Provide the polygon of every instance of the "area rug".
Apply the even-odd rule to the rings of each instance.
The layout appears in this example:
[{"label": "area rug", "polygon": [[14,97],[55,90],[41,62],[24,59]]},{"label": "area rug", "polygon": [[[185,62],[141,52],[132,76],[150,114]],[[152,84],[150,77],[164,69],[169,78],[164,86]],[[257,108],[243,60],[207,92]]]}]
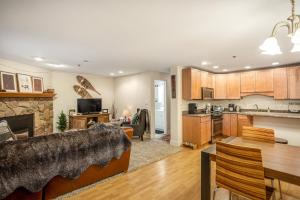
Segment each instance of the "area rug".
[{"label": "area rug", "polygon": [[131,159],[130,157],[129,171],[131,171],[148,164],[155,162],[175,153],[179,152],[181,148],[179,147],[173,146],[164,141],[163,141],[159,139],[146,139],[142,141],[134,139],[132,140]]},{"label": "area rug", "polygon": [[[127,173],[138,169],[142,167],[152,163],[158,161],[171,155],[181,151],[180,147],[173,146],[166,142],[159,139],[150,139],[147,137],[142,141],[138,139],[132,139],[132,143],[130,161],[129,168]],[[69,197],[79,193],[87,189],[94,187],[99,184],[101,184],[119,176],[121,176],[125,173],[122,173],[106,179],[105,179],[85,187],[79,189],[72,192],[59,197],[56,199],[65,199]]]}]

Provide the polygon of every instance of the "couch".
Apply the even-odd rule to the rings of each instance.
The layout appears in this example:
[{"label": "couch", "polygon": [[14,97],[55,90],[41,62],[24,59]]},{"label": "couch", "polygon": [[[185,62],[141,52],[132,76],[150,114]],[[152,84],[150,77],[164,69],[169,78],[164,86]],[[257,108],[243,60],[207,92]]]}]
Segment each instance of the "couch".
[{"label": "couch", "polygon": [[[26,200],[28,199],[35,200],[48,199],[52,199],[67,193],[109,177],[123,172],[127,172],[129,164],[130,154],[131,149],[129,147],[118,159],[114,158],[105,166],[93,165],[89,166],[83,173],[81,173],[79,177],[75,179],[64,178],[58,175],[52,178],[40,191],[36,192],[31,192],[22,187],[18,188],[11,194],[4,199],[9,200],[13,200],[22,199]],[[133,132],[133,128],[123,128],[124,133],[131,139]]]}]

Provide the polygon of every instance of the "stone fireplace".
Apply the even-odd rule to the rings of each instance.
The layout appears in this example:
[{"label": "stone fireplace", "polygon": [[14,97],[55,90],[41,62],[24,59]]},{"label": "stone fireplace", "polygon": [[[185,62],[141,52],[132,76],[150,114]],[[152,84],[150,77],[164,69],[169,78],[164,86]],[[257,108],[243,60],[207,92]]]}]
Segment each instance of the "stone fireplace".
[{"label": "stone fireplace", "polygon": [[6,120],[12,132],[16,134],[22,134],[26,133],[26,136],[29,137],[33,137],[34,135],[34,114],[26,114],[24,115],[19,115],[6,117],[0,118],[0,120]]},{"label": "stone fireplace", "polygon": [[22,121],[27,120],[28,123],[31,123],[30,118],[27,118],[31,116],[33,120],[33,130],[30,130],[30,124],[20,124],[23,126],[17,127],[19,131],[23,131],[21,129],[27,130],[29,136],[45,135],[53,132],[53,102],[52,98],[0,98],[0,118],[7,118],[9,122],[9,120],[13,120],[13,123],[15,123],[15,120],[22,122]]}]

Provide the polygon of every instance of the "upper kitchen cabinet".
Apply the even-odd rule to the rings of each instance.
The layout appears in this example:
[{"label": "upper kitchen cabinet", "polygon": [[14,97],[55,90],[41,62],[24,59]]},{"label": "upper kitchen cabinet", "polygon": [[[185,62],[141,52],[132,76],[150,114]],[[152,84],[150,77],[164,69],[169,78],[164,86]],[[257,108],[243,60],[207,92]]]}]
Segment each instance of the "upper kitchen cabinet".
[{"label": "upper kitchen cabinet", "polygon": [[274,99],[287,99],[288,97],[288,83],[287,68],[276,68],[274,69],[273,70],[273,76],[274,94]]},{"label": "upper kitchen cabinet", "polygon": [[240,80],[240,73],[231,73],[226,75],[227,80],[226,95],[226,99],[240,99],[241,97],[241,93]]},{"label": "upper kitchen cabinet", "polygon": [[191,68],[186,68],[182,70],[182,95],[183,99],[188,100],[195,100],[200,99],[202,98],[201,89],[201,71],[197,69]]},{"label": "upper kitchen cabinet", "polygon": [[216,74],[215,77],[215,99],[226,99],[227,97],[227,75],[225,74]]},{"label": "upper kitchen cabinet", "polygon": [[242,72],[241,75],[241,92],[244,93],[250,93],[255,92],[255,88],[256,72],[254,71],[251,71],[247,72]]},{"label": "upper kitchen cabinet", "polygon": [[211,73],[203,71],[201,71],[201,87],[214,88],[214,75]]},{"label": "upper kitchen cabinet", "polygon": [[287,68],[288,78],[288,95],[289,99],[300,99],[300,67],[298,66],[296,67],[291,67]]},{"label": "upper kitchen cabinet", "polygon": [[268,69],[266,70],[260,70],[256,71],[255,91],[258,92],[264,93],[267,92],[272,92],[274,91],[273,86],[273,69]]}]

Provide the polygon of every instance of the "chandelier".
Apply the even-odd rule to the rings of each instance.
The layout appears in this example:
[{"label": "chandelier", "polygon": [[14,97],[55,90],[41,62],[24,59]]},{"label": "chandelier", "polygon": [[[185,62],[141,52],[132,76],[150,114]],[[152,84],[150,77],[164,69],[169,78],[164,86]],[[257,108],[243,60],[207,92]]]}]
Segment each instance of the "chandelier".
[{"label": "chandelier", "polygon": [[300,52],[300,15],[296,15],[295,12],[295,0],[291,0],[292,8],[292,15],[286,19],[288,20],[286,21],[282,21],[277,23],[274,27],[271,36],[267,38],[259,48],[262,50],[262,54],[274,55],[281,54],[282,54],[280,47],[276,38],[277,37],[275,37],[279,29],[283,27],[287,27],[288,31],[288,36],[291,37],[291,42],[293,43],[293,47],[291,51],[292,52]]}]

